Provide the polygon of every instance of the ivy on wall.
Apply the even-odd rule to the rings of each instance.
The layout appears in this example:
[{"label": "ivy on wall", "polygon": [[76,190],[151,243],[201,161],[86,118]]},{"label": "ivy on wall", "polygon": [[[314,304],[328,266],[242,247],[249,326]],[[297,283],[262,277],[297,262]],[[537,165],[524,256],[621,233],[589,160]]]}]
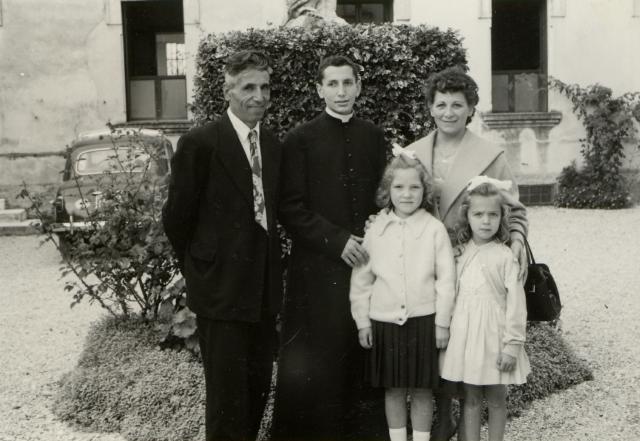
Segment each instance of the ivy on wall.
[{"label": "ivy on wall", "polygon": [[632,139],[636,141],[637,130],[634,122],[640,122],[640,92],[626,93],[618,97],[614,97],[611,89],[598,84],[582,87],[575,84],[566,84],[556,79],[550,79],[550,87],[557,90],[571,100],[574,112],[584,125],[587,137],[581,140],[581,154],[585,163],[580,167],[574,162],[561,171],[555,205],[562,207],[579,208],[600,208],[613,209],[627,207],[632,203],[627,183],[621,173],[622,162],[625,156],[624,142]]}]

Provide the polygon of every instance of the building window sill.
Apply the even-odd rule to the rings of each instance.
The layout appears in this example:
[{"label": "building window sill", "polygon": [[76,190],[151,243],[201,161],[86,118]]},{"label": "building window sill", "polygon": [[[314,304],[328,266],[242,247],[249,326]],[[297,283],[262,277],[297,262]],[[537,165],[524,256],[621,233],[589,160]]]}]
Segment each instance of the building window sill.
[{"label": "building window sill", "polygon": [[487,128],[492,130],[501,129],[532,128],[546,128],[551,129],[560,123],[562,119],[562,114],[557,111],[552,111],[548,112],[522,112],[504,113],[486,112],[481,114],[482,121]]},{"label": "building window sill", "polygon": [[161,130],[165,135],[179,135],[185,133],[193,126],[193,122],[188,120],[141,120],[137,121],[130,121],[123,123],[114,124],[115,127],[131,127]]}]

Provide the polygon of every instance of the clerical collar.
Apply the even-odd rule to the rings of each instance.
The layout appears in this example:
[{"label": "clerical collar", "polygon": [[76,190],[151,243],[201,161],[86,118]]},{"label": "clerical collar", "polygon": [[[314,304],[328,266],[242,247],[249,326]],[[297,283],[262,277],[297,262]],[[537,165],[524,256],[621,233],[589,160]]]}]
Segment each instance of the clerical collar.
[{"label": "clerical collar", "polygon": [[325,112],[330,116],[334,118],[338,119],[344,123],[345,123],[349,122],[352,117],[355,116],[353,112],[347,115],[345,115],[339,114],[333,111],[328,107],[325,107]]}]

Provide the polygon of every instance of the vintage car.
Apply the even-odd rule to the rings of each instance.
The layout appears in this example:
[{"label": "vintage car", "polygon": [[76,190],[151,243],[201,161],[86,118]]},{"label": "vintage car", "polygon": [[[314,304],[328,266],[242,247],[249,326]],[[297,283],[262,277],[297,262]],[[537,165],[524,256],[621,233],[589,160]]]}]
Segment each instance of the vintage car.
[{"label": "vintage car", "polygon": [[100,223],[100,216],[107,215],[103,213],[96,217],[96,210],[99,210],[104,188],[124,185],[137,175],[160,179],[170,172],[170,160],[174,151],[171,142],[157,130],[132,128],[107,129],[82,133],[72,142],[67,151],[65,168],[62,174],[62,182],[53,201],[53,218],[52,231],[62,235],[93,227]]}]

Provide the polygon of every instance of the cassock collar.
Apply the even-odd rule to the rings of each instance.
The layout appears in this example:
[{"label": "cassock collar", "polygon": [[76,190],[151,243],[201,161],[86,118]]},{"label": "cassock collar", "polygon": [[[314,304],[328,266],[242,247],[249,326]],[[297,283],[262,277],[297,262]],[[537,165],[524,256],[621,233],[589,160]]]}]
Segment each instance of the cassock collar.
[{"label": "cassock collar", "polygon": [[328,115],[345,123],[349,122],[354,115],[354,112],[350,113],[349,115],[345,115],[339,114],[333,111],[328,107],[327,108],[326,106],[325,111]]}]

